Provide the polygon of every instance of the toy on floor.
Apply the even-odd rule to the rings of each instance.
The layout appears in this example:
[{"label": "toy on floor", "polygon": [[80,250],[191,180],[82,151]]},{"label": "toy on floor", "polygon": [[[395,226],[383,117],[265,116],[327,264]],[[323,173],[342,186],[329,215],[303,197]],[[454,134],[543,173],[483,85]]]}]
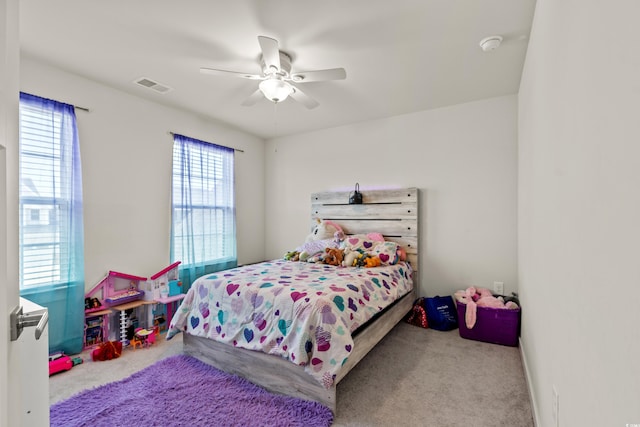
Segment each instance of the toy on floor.
[{"label": "toy on floor", "polygon": [[154,330],[147,329],[141,328],[137,328],[135,331],[135,337],[130,341],[135,350],[137,344],[143,347],[148,347],[155,343],[155,339],[156,335]]},{"label": "toy on floor", "polygon": [[58,352],[60,353],[55,353],[49,356],[49,376],[63,371],[67,371],[71,369],[74,365],[74,364],[71,358],[62,352]]},{"label": "toy on floor", "polygon": [[424,328],[429,328],[428,323],[427,316],[425,308],[425,302],[424,297],[419,297],[414,303],[412,309],[406,317],[406,322],[410,324]]},{"label": "toy on floor", "polygon": [[142,346],[143,344],[141,339],[136,336],[137,337],[133,337],[130,341],[129,339],[129,345],[135,350],[137,346],[143,347]]},{"label": "toy on floor", "polygon": [[92,351],[92,360],[97,361],[104,361],[113,359],[117,358],[121,355],[122,351],[122,343],[118,341],[109,341],[102,344],[97,348]]}]

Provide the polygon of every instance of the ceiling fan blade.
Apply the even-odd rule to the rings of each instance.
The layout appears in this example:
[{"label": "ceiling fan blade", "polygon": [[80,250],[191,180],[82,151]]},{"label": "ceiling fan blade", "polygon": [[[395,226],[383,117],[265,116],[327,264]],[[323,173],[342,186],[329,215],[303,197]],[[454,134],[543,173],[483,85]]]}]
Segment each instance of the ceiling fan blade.
[{"label": "ceiling fan blade", "polygon": [[260,80],[265,79],[260,75],[250,74],[239,72],[224,70],[201,67],[200,72],[204,74],[219,75],[224,75],[228,76],[232,75],[238,77],[255,80]]},{"label": "ceiling fan blade", "polygon": [[256,102],[262,98],[264,98],[264,96],[260,90],[259,89],[254,92],[246,99],[240,104],[243,106],[251,106],[255,104],[256,104]]},{"label": "ceiling fan blade", "polygon": [[292,85],[294,90],[290,95],[290,97],[299,102],[309,109],[316,108],[319,104],[317,101],[307,95],[298,88]]},{"label": "ceiling fan blade", "polygon": [[335,68],[331,69],[312,71],[293,73],[289,79],[297,83],[302,83],[320,81],[335,80],[339,80],[346,79],[346,72],[344,68]]},{"label": "ceiling fan blade", "polygon": [[272,70],[276,72],[280,71],[281,67],[280,61],[280,57],[278,41],[272,38],[264,36],[258,36],[258,39],[262,52],[263,59],[266,66],[267,70]]}]

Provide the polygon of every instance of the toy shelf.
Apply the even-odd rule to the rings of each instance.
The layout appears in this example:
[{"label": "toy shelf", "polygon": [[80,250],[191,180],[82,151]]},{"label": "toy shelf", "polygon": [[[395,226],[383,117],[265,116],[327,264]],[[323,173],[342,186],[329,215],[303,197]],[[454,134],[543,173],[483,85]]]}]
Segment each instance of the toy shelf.
[{"label": "toy shelf", "polygon": [[84,341],[83,346],[85,349],[94,347],[108,340],[108,317],[111,313],[111,309],[104,309],[100,310],[94,310],[85,314],[85,318]]}]

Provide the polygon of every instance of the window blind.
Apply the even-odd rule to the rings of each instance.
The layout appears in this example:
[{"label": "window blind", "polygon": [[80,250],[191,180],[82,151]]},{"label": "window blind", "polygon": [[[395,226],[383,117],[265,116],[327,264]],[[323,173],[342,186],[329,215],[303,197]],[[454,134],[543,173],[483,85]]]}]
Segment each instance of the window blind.
[{"label": "window blind", "polygon": [[21,95],[20,110],[20,163],[19,207],[20,211],[20,279],[21,289],[25,289],[58,283],[68,278],[72,258],[69,253],[69,229],[71,210],[71,197],[73,149],[73,140],[75,136],[75,124],[61,112],[54,109],[44,108],[42,104],[31,104],[28,99]]},{"label": "window blind", "polygon": [[172,261],[180,260],[185,266],[235,259],[236,255],[234,183],[234,150],[180,135],[174,133],[172,196]]}]

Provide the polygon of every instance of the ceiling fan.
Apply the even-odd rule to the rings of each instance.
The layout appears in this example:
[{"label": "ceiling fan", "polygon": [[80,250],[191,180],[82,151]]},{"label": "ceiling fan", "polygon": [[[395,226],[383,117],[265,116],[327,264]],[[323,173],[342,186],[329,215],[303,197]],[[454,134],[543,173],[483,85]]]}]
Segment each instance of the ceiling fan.
[{"label": "ceiling fan", "polygon": [[234,75],[241,78],[261,81],[257,90],[242,103],[243,107],[253,105],[263,96],[275,103],[283,102],[289,96],[311,110],[320,104],[307,95],[294,84],[333,80],[341,80],[346,78],[346,71],[342,68],[338,68],[301,72],[291,72],[291,58],[287,53],[280,51],[278,41],[272,38],[264,36],[257,36],[262,51],[261,60],[262,74],[249,74],[240,72],[201,67],[200,73],[218,75]]}]

